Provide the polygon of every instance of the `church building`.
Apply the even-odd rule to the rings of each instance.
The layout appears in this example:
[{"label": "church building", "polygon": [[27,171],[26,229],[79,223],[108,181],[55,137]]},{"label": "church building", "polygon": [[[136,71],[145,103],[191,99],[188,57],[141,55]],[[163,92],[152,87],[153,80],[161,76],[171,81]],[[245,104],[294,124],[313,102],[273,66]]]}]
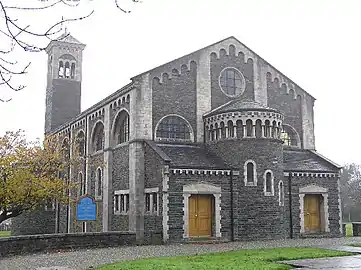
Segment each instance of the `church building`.
[{"label": "church building", "polygon": [[186,241],[199,238],[233,241],[311,237],[342,237],[342,226],[339,181],[341,167],[316,151],[314,129],[314,97],[234,37],[230,37],[132,77],[130,83],[81,113],[82,53],[86,46],[69,34],[63,34],[58,41],[51,41],[47,48],[48,64],[46,99],[45,134],[58,134],[73,156],[75,143],[82,161],[81,165],[69,169],[69,181],[78,184],[78,189],[69,195],[75,200],[87,193],[94,197],[98,207],[97,221],[79,222],[75,221],[75,206],[57,204],[36,216],[25,216],[14,227],[15,234],[35,233],[133,231],[139,241],[154,233],[160,233],[165,241]]}]

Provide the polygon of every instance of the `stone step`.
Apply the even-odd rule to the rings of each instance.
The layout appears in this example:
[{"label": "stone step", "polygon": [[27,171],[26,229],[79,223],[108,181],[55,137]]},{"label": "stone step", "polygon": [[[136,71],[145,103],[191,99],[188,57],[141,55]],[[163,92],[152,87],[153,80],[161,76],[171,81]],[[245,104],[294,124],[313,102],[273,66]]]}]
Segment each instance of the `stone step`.
[{"label": "stone step", "polygon": [[330,234],[328,233],[313,233],[311,234],[302,234],[301,233],[300,238],[330,238]]},{"label": "stone step", "polygon": [[230,241],[228,240],[212,237],[208,238],[203,237],[201,238],[190,238],[176,241],[172,241],[172,243],[190,244],[210,244],[225,243]]}]

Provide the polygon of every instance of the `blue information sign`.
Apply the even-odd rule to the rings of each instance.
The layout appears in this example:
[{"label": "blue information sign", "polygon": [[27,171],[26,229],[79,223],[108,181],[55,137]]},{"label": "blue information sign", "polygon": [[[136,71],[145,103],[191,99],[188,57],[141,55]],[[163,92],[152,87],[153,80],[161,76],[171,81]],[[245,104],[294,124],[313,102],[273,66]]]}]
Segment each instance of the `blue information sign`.
[{"label": "blue information sign", "polygon": [[85,196],[80,199],[77,205],[77,220],[80,221],[95,221],[96,219],[96,204],[91,196]]}]

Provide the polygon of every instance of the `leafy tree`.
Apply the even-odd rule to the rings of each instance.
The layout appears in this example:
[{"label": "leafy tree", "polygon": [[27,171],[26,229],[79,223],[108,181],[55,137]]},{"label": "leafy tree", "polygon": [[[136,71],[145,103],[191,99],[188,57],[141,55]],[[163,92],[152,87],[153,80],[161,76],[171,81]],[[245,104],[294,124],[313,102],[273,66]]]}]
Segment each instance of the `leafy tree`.
[{"label": "leafy tree", "polygon": [[80,158],[70,158],[69,148],[59,143],[59,138],[55,136],[46,138],[45,142],[42,145],[39,141],[31,142],[26,141],[24,132],[20,130],[16,132],[8,132],[2,137],[0,137],[0,223],[7,219],[17,216],[26,211],[30,211],[38,208],[51,201],[67,202],[69,189],[75,188],[75,185],[63,180],[67,178],[66,173],[71,166],[76,166]]},{"label": "leafy tree", "polygon": [[353,221],[361,221],[361,166],[354,163],[351,164],[347,164],[343,167],[340,178],[341,197],[342,203],[343,214],[344,220]]},{"label": "leafy tree", "polygon": [[[25,1],[13,0],[0,0],[0,88],[16,91],[22,90],[25,86],[18,83],[18,77],[27,73],[30,63],[23,64],[18,62],[19,58],[18,51],[33,52],[39,52],[45,50],[47,43],[57,38],[64,29],[64,23],[79,21],[87,18],[93,14],[95,10],[91,10],[86,13],[80,7],[81,3],[95,1],[93,0],[29,0]],[[64,7],[68,12],[71,8],[73,13],[79,13],[79,16],[68,18],[62,16],[59,18],[54,18],[50,21],[46,21],[42,22],[41,27],[28,21],[29,15],[38,15],[47,14],[51,9],[56,9],[60,12]],[[137,3],[140,0],[122,0],[123,4],[118,0],[113,0],[116,8],[125,13],[130,13],[122,7],[125,1]],[[0,101],[10,101],[10,99],[6,100],[0,97]]]}]

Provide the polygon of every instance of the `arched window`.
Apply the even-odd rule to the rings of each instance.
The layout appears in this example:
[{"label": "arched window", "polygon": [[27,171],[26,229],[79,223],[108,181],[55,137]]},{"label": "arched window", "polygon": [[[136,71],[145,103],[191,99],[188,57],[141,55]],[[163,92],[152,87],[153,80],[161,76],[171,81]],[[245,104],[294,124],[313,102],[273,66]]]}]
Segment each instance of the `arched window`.
[{"label": "arched window", "polygon": [[233,138],[234,136],[234,130],[233,121],[229,120],[227,124],[228,128],[228,138]]},{"label": "arched window", "polygon": [[70,78],[70,66],[69,62],[66,62],[65,65],[65,78]]},{"label": "arched window", "polygon": [[114,140],[115,144],[120,144],[129,141],[129,115],[126,111],[122,110],[117,116],[116,121],[115,119],[114,136]]},{"label": "arched window", "polygon": [[98,122],[95,127],[94,129],[92,141],[93,145],[93,151],[99,151],[104,149],[104,126],[102,122]]},{"label": "arched window", "polygon": [[244,179],[246,187],[247,186],[256,186],[257,184],[257,177],[256,168],[256,164],[254,161],[250,160],[249,160],[245,162],[244,167],[244,175],[245,179]]},{"label": "arched window", "polygon": [[66,138],[63,140],[62,147],[62,155],[63,157],[67,162],[70,158],[70,149],[69,142],[68,138]]},{"label": "arched window", "polygon": [[214,141],[214,132],[213,125],[210,125],[210,141]]},{"label": "arched window", "polygon": [[219,138],[219,130],[218,123],[216,123],[215,126],[215,140],[218,140]]},{"label": "arched window", "polygon": [[282,181],[280,181],[279,184],[279,204],[280,206],[284,206],[284,186]]},{"label": "arched window", "polygon": [[277,127],[276,121],[273,121],[272,124],[272,130],[271,134],[272,138],[276,138],[277,136],[277,129],[276,131]]},{"label": "arched window", "polygon": [[273,172],[270,170],[266,170],[266,172],[264,174],[264,195],[267,196],[273,196],[274,194],[274,181]]},{"label": "arched window", "polygon": [[268,138],[271,136],[270,133],[270,127],[271,129],[270,125],[270,121],[268,120],[265,121],[265,126],[264,135],[267,139]]},{"label": "arched window", "polygon": [[[162,119],[158,125],[156,131],[156,135],[157,139],[163,140],[180,141],[191,141],[193,140],[192,135],[191,128],[187,121],[179,116],[171,115],[172,116],[167,116]],[[213,134],[212,137],[214,136]]]},{"label": "arched window", "polygon": [[259,120],[256,120],[255,131],[256,138],[261,138],[262,136],[262,124],[261,120],[257,119]]},{"label": "arched window", "polygon": [[71,65],[71,69],[70,73],[71,79],[74,79],[75,75],[75,63],[72,63]]},{"label": "arched window", "polygon": [[244,136],[243,124],[242,120],[237,120],[236,123],[236,133],[234,137],[241,138],[245,137]]},{"label": "arched window", "polygon": [[226,138],[226,131],[224,122],[221,122],[220,124],[221,136],[220,136],[222,139]]},{"label": "arched window", "polygon": [[59,61],[59,62],[58,77],[61,78],[65,77],[64,76],[64,66],[63,61]]},{"label": "arched window", "polygon": [[83,179],[83,175],[82,172],[79,172],[78,176],[78,180],[80,187],[79,186],[80,190],[80,196],[84,195],[86,192],[86,183],[84,177]]},{"label": "arched window", "polygon": [[77,146],[77,150],[80,157],[84,156],[85,152],[85,136],[83,131],[79,131],[77,135],[77,142],[76,140]]},{"label": "arched window", "polygon": [[95,197],[98,198],[102,196],[102,188],[103,178],[102,169],[100,168],[98,168],[96,172],[95,190]]},{"label": "arched window", "polygon": [[248,137],[252,137],[253,125],[253,124],[252,120],[248,119],[246,122],[246,136]]},{"label": "arched window", "polygon": [[297,133],[292,127],[287,125],[283,125],[283,128],[280,135],[281,139],[282,141],[283,139],[283,144],[287,146],[300,146],[299,143],[299,138]]}]

